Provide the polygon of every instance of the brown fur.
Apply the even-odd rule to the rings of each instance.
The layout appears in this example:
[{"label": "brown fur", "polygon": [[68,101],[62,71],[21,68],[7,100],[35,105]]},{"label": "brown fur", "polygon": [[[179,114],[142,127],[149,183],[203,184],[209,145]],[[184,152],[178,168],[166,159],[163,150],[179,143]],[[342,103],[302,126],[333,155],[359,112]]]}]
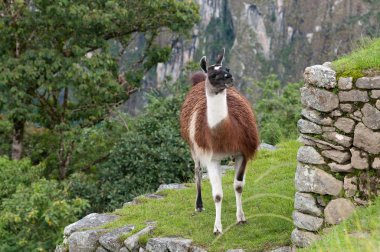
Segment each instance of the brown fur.
[{"label": "brown fur", "polygon": [[190,123],[193,113],[197,112],[195,140],[198,146],[207,151],[211,150],[215,153],[226,154],[242,153],[246,161],[253,157],[258,147],[259,143],[258,133],[253,112],[249,103],[235,88],[231,87],[227,89],[227,103],[229,116],[214,128],[210,129],[207,122],[206,93],[205,95],[205,81],[203,81],[193,86],[187,95],[181,110],[180,123],[182,136],[191,147],[193,144],[190,140],[189,131]]},{"label": "brown fur", "polygon": [[190,79],[193,86],[201,82],[205,81],[206,77],[206,74],[203,72],[199,71],[191,75]]}]

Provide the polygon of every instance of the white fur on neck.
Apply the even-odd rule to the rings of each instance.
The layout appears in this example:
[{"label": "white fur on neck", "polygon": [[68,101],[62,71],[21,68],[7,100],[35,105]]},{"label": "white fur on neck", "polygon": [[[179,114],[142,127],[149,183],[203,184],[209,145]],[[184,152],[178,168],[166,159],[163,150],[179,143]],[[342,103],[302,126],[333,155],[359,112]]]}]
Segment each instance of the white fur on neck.
[{"label": "white fur on neck", "polygon": [[227,89],[225,89],[219,93],[217,94],[209,94],[209,92],[207,88],[206,89],[207,111],[207,119],[209,127],[212,128],[216,126],[217,125],[228,116],[227,97]]}]

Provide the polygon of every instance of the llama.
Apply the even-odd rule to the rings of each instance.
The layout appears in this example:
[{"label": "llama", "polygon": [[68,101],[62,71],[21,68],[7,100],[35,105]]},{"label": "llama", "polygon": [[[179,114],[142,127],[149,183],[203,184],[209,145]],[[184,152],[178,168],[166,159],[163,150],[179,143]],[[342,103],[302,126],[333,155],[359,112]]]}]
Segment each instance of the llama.
[{"label": "llama", "polygon": [[233,87],[233,79],[228,68],[222,66],[225,50],[218,57],[215,65],[207,66],[206,58],[204,55],[199,63],[203,72],[195,73],[191,78],[193,86],[187,95],[183,104],[180,117],[181,135],[190,146],[191,152],[195,165],[195,177],[197,190],[196,201],[196,211],[203,211],[203,205],[201,191],[202,167],[207,167],[208,174],[212,187],[212,193],[216,211],[214,228],[213,230],[216,235],[222,233],[221,210],[223,196],[220,165],[221,160],[227,157],[231,156],[235,158],[235,170],[234,187],[236,199],[236,211],[237,223],[241,224],[247,222],[242,207],[242,193],[245,181],[246,164],[254,155],[258,147],[259,142],[257,129],[254,115],[249,102]]}]

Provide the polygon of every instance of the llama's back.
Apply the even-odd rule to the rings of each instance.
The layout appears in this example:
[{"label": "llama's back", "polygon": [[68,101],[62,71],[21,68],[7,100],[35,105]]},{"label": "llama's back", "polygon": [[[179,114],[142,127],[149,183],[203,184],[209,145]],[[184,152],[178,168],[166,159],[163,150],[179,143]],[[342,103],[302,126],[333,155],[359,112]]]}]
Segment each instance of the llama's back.
[{"label": "llama's back", "polygon": [[203,81],[192,87],[186,97],[181,110],[181,116],[180,120],[181,126],[181,135],[192,148],[193,144],[190,138],[190,126],[192,117],[196,112],[195,131],[195,141],[198,146],[206,151],[211,150],[216,153],[227,154],[242,153],[248,159],[252,158],[258,147],[259,141],[256,123],[250,104],[235,88],[227,88],[228,119],[223,121],[213,129],[210,129],[207,122],[207,113],[205,89],[205,82]]}]

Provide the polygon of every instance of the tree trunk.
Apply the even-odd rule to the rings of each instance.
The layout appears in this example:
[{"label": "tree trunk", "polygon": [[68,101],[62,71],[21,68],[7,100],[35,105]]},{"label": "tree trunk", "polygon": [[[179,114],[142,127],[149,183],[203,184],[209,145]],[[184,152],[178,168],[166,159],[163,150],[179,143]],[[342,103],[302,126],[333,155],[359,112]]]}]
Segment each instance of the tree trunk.
[{"label": "tree trunk", "polygon": [[68,168],[70,164],[74,147],[74,141],[71,141],[67,149],[65,151],[65,143],[63,138],[61,138],[61,143],[60,148],[58,152],[59,166],[59,178],[60,180],[64,180],[66,177]]},{"label": "tree trunk", "polygon": [[12,160],[20,160],[22,156],[23,147],[23,143],[24,129],[25,121],[23,120],[15,120],[17,119],[13,120],[13,124],[12,143],[12,147],[11,156]]}]

